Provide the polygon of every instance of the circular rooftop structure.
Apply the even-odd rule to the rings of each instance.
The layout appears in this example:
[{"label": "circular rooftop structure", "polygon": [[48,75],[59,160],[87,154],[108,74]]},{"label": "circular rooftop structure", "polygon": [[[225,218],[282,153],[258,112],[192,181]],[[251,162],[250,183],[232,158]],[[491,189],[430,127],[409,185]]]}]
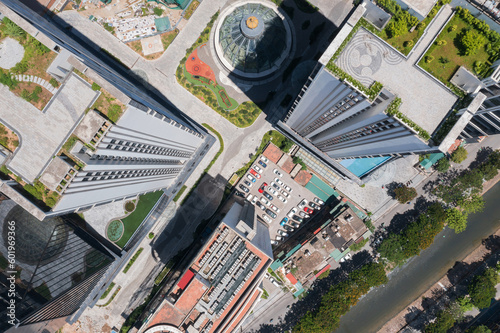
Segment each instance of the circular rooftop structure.
[{"label": "circular rooftop structure", "polygon": [[258,80],[271,76],[289,56],[292,43],[292,35],[288,21],[272,3],[253,1],[245,1],[233,4],[222,13],[215,31],[215,51],[220,62],[229,73],[248,80]]}]

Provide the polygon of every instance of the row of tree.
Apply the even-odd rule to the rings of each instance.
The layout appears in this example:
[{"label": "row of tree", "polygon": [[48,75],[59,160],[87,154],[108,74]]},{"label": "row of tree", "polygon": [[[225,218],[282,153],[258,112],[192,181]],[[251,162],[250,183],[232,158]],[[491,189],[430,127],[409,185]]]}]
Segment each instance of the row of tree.
[{"label": "row of tree", "polygon": [[300,320],[293,329],[293,333],[329,333],[336,329],[339,325],[340,317],[350,310],[349,309],[357,303],[361,296],[367,293],[372,287],[376,287],[388,282],[383,265],[379,263],[368,263],[359,269],[351,272],[346,280],[332,287],[322,298],[319,308],[315,311],[310,311],[304,316]]},{"label": "row of tree", "polygon": [[[435,321],[427,325],[424,329],[425,333],[445,333],[457,323],[462,321],[466,312],[476,308],[480,310],[489,307],[491,303],[491,299],[495,296],[496,292],[495,285],[500,282],[499,272],[500,264],[495,267],[488,268],[484,273],[476,276],[468,286],[468,295],[459,298],[452,302],[444,309],[437,313]],[[485,326],[479,326],[468,330],[467,333],[487,333],[492,332]]]}]

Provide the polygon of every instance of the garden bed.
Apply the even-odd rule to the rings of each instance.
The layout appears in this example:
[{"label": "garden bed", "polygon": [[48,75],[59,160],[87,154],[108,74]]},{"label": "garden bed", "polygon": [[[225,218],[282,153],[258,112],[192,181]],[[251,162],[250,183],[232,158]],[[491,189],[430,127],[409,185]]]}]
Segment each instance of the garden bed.
[{"label": "garden bed", "polygon": [[18,147],[19,143],[19,139],[17,135],[11,130],[7,127],[0,123],[0,145],[1,145],[7,149],[12,152]]},{"label": "garden bed", "polygon": [[46,89],[39,85],[35,83],[31,82],[19,82],[11,91],[17,96],[27,101],[38,109],[43,110],[50,100],[52,98],[53,94]]},{"label": "garden bed", "polygon": [[200,3],[198,0],[193,0],[185,11],[184,14],[184,19],[189,20],[189,19],[197,8],[199,7]]},{"label": "garden bed", "polygon": [[133,42],[124,43],[137,53],[147,60],[155,60],[161,57],[166,50],[176,37],[179,32],[178,28],[173,30],[168,32],[163,33],[160,35],[161,39],[164,49],[164,51],[144,56],[142,46],[141,40],[131,41]]}]

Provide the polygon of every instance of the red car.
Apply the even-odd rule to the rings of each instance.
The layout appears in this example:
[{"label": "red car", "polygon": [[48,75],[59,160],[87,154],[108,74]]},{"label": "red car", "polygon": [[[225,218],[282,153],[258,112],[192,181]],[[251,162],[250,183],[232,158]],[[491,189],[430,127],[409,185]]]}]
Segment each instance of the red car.
[{"label": "red car", "polygon": [[263,193],[264,189],[268,184],[264,182],[260,188],[258,189],[259,193]]},{"label": "red car", "polygon": [[252,169],[250,169],[249,173],[251,174],[258,179],[262,178],[261,177],[261,175],[259,173]]},{"label": "red car", "polygon": [[304,211],[308,214],[312,214],[314,212],[311,208],[307,207],[304,207]]}]

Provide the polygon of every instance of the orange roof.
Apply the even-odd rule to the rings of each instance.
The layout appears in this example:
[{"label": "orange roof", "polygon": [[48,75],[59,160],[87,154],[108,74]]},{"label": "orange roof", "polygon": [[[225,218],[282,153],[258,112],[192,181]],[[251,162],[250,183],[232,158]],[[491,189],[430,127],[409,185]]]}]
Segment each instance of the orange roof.
[{"label": "orange roof", "polygon": [[283,153],[278,147],[271,143],[269,143],[269,144],[262,154],[264,156],[274,163],[277,164],[277,163],[280,159],[282,157]]},{"label": "orange roof", "polygon": [[312,176],[310,173],[305,170],[302,170],[298,172],[297,176],[295,176],[294,180],[299,184],[303,186],[304,186],[311,180]]},{"label": "orange roof", "polygon": [[286,158],[286,159],[281,167],[283,171],[287,172],[285,173],[290,173],[293,169],[295,166],[291,157],[287,155]]},{"label": "orange roof", "polygon": [[171,304],[168,302],[166,302],[156,315],[151,321],[148,327],[154,326],[158,324],[170,324],[175,326],[179,326],[185,317],[186,316]]},{"label": "orange roof", "polygon": [[287,279],[294,285],[298,282],[294,276],[290,273],[287,273],[289,274],[286,274]]},{"label": "orange roof", "polygon": [[196,278],[189,284],[189,285],[176,302],[175,305],[180,311],[186,314],[189,313],[203,295],[207,289],[206,285]]}]

